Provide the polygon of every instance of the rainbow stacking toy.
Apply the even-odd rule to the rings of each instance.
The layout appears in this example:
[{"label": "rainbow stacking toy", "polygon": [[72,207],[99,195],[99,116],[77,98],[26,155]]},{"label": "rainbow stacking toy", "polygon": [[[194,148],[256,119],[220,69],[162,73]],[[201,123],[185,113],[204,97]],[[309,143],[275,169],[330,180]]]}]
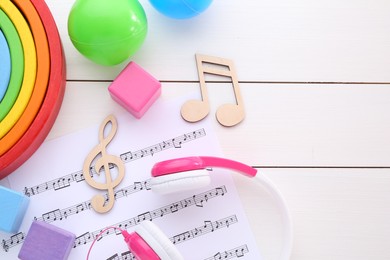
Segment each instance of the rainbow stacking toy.
[{"label": "rainbow stacking toy", "polygon": [[0,77],[0,85],[6,85],[5,93],[0,101],[0,179],[6,177],[26,161],[40,146],[49,132],[58,114],[63,99],[66,80],[65,60],[59,35],[54,19],[44,0],[0,0],[0,30],[7,42],[10,61],[10,71],[8,77]]}]

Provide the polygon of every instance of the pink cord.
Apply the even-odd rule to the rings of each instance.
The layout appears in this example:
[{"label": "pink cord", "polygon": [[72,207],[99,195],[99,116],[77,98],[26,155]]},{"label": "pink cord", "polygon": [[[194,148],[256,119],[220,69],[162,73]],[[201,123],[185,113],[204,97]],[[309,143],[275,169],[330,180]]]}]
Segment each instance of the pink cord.
[{"label": "pink cord", "polygon": [[86,259],[87,260],[89,259],[89,256],[91,252],[92,248],[93,247],[95,243],[104,232],[110,229],[120,230],[123,236],[123,232],[126,231],[117,227],[111,226],[110,226],[108,227],[103,230],[96,236],[89,249],[88,252]]}]

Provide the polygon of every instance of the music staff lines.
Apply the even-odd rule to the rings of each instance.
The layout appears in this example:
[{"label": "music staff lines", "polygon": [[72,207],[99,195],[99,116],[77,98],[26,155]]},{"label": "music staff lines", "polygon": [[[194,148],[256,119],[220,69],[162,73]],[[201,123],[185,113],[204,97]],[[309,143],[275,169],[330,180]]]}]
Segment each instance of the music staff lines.
[{"label": "music staff lines", "polygon": [[[245,254],[249,253],[249,250],[246,244],[236,248],[217,253],[211,257],[204,259],[205,260],[213,260],[230,259],[244,257]],[[136,260],[135,256],[129,251],[127,251],[120,254],[116,254],[106,259],[109,260]]]},{"label": "music staff lines", "polygon": [[8,252],[10,248],[15,246],[23,242],[25,238],[25,235],[22,231],[11,236],[9,240],[2,240],[2,247],[5,252]]},{"label": "music staff lines", "polygon": [[173,244],[178,244],[186,241],[215,231],[222,228],[227,227],[238,222],[237,217],[233,215],[226,218],[212,222],[213,221],[204,221],[204,225],[177,235],[171,238],[170,239]]},{"label": "music staff lines", "polygon": [[[192,206],[201,207],[211,199],[224,195],[227,191],[225,185],[187,198],[170,204],[159,208],[152,211],[148,211],[139,215],[119,223],[110,226],[116,227],[120,229],[127,229],[133,226],[137,225],[143,221],[147,220],[152,221],[153,219],[160,218],[166,215],[171,214]],[[91,232],[87,232],[75,238],[74,248],[92,242],[101,232],[104,228]],[[101,235],[98,240],[100,240],[106,236],[113,234],[119,235],[122,233],[116,229],[109,229]]]},{"label": "music staff lines", "polygon": [[[169,239],[175,244],[188,241],[188,240],[216,231],[223,228],[228,228],[229,226],[238,222],[236,215],[234,215],[215,221],[204,221],[204,225],[197,227],[193,229],[174,236]],[[135,259],[134,255],[129,251],[127,251],[120,254],[114,254],[106,260],[126,260]],[[226,254],[227,256],[234,255],[234,249],[232,249],[230,254]],[[240,254],[241,250],[236,247],[237,252]],[[221,258],[206,258],[209,259],[223,259]],[[218,253],[213,256],[215,256],[219,254],[223,255],[223,253]],[[233,258],[231,257],[226,259]]]},{"label": "music staff lines", "polygon": [[183,144],[205,136],[206,136],[206,132],[203,128],[198,130],[187,133],[172,139],[167,140],[162,142],[134,152],[130,152],[124,153],[120,155],[121,159],[126,163],[132,161],[148,156],[152,156],[156,153],[169,149],[174,148],[181,148]]},{"label": "music staff lines", "polygon": [[115,254],[105,260],[136,260],[136,257],[129,251],[125,251],[127,252],[124,252],[119,255],[120,254]]},{"label": "music staff lines", "polygon": [[[121,229],[126,229],[130,227],[134,226],[145,220],[151,220],[162,217],[169,214],[177,212],[181,210],[192,206],[201,207],[211,199],[224,195],[227,191],[226,186],[221,186],[193,196],[170,204],[151,211],[140,214],[137,216],[116,224],[112,225]],[[2,240],[2,247],[4,251],[8,252],[9,249],[23,242],[25,237],[25,235],[22,231],[10,237],[8,240]],[[103,229],[102,229],[92,232],[87,232],[77,237],[74,243],[74,247],[81,246],[93,241],[95,238]],[[121,234],[118,230],[114,230],[110,229],[99,237],[99,240],[106,236],[114,233],[117,235]],[[145,187],[147,187],[147,182],[144,182]]]},{"label": "music staff lines", "polygon": [[[129,151],[121,154],[120,156],[121,160],[125,163],[144,158],[148,156],[152,156],[157,153],[168,149],[175,148],[181,148],[183,144],[184,144],[202,137],[206,136],[206,131],[202,128],[176,137],[156,144],[133,152]],[[51,190],[60,190],[69,187],[73,183],[77,183],[85,180],[83,175],[83,171],[81,170],[76,172],[75,172],[53,180],[35,186],[29,187],[25,187],[23,191],[25,195],[29,197]],[[90,170],[91,176],[97,173],[91,165]],[[110,164],[110,168],[113,168],[114,166]]]},{"label": "music staff lines", "polygon": [[[71,216],[91,209],[91,200],[83,202],[64,209],[56,209],[45,213],[40,217],[36,217],[33,219],[50,223],[54,221],[60,221],[66,219]],[[142,182],[134,182],[134,184],[121,189],[115,192],[114,196],[115,200],[128,196],[134,193],[144,190],[150,190],[150,179]],[[107,202],[108,197],[105,193],[104,197]]]},{"label": "music staff lines", "polygon": [[236,248],[226,251],[216,253],[214,256],[204,259],[205,260],[213,260],[230,259],[244,257],[245,254],[249,253],[249,251],[247,246],[246,244]]}]

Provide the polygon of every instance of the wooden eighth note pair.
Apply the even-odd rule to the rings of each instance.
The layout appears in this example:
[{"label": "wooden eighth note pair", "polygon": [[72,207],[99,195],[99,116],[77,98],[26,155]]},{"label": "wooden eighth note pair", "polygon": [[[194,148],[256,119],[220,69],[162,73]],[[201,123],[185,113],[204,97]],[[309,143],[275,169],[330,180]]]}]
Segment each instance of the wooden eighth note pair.
[{"label": "wooden eighth note pair", "polygon": [[[181,109],[181,115],[183,119],[189,122],[196,122],[205,118],[208,114],[210,110],[210,106],[209,101],[204,74],[206,73],[216,75],[229,77],[231,78],[236,101],[236,104],[223,104],[217,109],[216,116],[219,123],[224,126],[233,126],[241,122],[245,118],[245,113],[236,73],[233,61],[222,58],[196,54],[196,60],[202,100],[190,100],[185,103],[184,104]],[[228,68],[227,70],[204,66],[205,63],[224,66]]]},{"label": "wooden eighth note pair", "polygon": [[[115,135],[117,130],[117,122],[114,116],[110,114],[103,122],[100,127],[99,134],[99,139],[100,143],[89,153],[84,162],[83,171],[84,178],[89,185],[100,190],[107,190],[107,198],[102,195],[95,195],[91,201],[91,205],[96,212],[103,213],[108,212],[114,206],[115,197],[114,188],[124,179],[125,169],[123,161],[118,157],[113,155],[107,154],[106,147],[111,141]],[[95,181],[92,176],[95,172],[98,176],[103,169],[105,173],[105,183]],[[111,166],[116,166],[118,171],[117,176],[113,181],[110,170],[114,167]],[[104,135],[105,129],[111,122],[111,129],[106,138]],[[98,159],[94,160],[99,154],[101,155]]]}]

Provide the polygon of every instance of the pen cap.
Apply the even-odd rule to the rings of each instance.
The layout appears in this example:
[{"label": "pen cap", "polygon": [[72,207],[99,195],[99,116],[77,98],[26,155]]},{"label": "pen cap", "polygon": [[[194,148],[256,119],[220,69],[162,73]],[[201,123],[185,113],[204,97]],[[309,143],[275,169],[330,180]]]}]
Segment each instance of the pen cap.
[{"label": "pen cap", "polygon": [[153,260],[157,260],[161,259],[158,256],[148,244],[144,239],[135,232],[129,234],[129,233],[125,231],[124,230],[122,234],[123,234],[125,238],[125,242],[127,243],[128,247],[133,254],[138,260],[147,259]]}]

